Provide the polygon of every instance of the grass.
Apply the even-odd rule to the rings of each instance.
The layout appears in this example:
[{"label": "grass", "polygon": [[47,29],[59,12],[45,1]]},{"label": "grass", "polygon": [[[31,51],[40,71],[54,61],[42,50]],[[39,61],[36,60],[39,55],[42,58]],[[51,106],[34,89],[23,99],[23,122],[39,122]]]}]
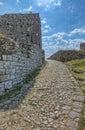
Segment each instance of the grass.
[{"label": "grass", "polygon": [[[85,59],[82,59],[78,60],[74,60],[67,62],[66,63],[67,66],[71,72],[78,82],[80,87],[81,88],[84,95],[85,97]],[[77,130],[85,130],[85,101],[84,101],[81,113],[81,115],[79,123]]]},{"label": "grass", "polygon": [[6,35],[5,35],[1,33],[0,34],[0,38],[6,38]]},{"label": "grass", "polygon": [[81,81],[85,81],[85,73],[75,73],[74,71],[74,76],[77,80]]},{"label": "grass", "polygon": [[37,69],[33,71],[29,74],[27,76],[24,80],[24,83],[28,83],[34,79],[39,73],[39,71],[41,70]]},{"label": "grass", "polygon": [[24,80],[24,83],[28,83],[34,79],[40,72],[45,66],[46,65],[46,61],[45,61],[42,66],[37,69],[34,70],[29,74],[27,76]]},{"label": "grass", "polygon": [[66,63],[66,64],[72,73],[75,78],[79,81],[85,81],[85,59],[82,59],[78,60],[74,60],[67,62]]},{"label": "grass", "polygon": [[5,94],[0,96],[0,102],[2,102],[9,99],[14,96],[18,94],[20,91],[22,86],[19,85],[21,84],[16,84],[18,85],[14,86],[14,88],[9,90],[10,89],[5,89]]}]

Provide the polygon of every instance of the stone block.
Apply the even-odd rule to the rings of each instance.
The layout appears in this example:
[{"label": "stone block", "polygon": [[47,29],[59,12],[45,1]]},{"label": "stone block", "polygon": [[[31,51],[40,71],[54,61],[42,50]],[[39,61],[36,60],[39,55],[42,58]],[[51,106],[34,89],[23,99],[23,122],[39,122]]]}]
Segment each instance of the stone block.
[{"label": "stone block", "polygon": [[3,55],[3,60],[6,61],[7,60],[7,56],[5,55]]},{"label": "stone block", "polygon": [[16,68],[14,68],[11,70],[11,74],[14,75],[16,72]]},{"label": "stone block", "polygon": [[0,75],[0,82],[4,82],[8,80],[10,80],[10,75]]},{"label": "stone block", "polygon": [[5,69],[1,68],[3,69],[0,69],[0,75],[5,75],[6,73]]},{"label": "stone block", "polygon": [[11,61],[5,61],[4,64],[4,68],[7,68],[5,69],[10,68],[11,63],[9,62]]},{"label": "stone block", "polygon": [[12,70],[11,68],[6,68],[8,69],[5,69],[6,74],[11,74]]},{"label": "stone block", "polygon": [[13,57],[11,55],[7,55],[6,58],[7,61],[13,61]]},{"label": "stone block", "polygon": [[7,89],[11,89],[12,87],[12,81],[11,80],[6,82],[5,83],[5,88]]},{"label": "stone block", "polygon": [[4,84],[0,83],[0,96],[3,95],[4,91]]},{"label": "stone block", "polygon": [[3,69],[4,67],[4,62],[2,61],[0,61],[0,69]]},{"label": "stone block", "polygon": [[14,74],[10,76],[11,81],[12,80],[15,79],[16,76]]}]

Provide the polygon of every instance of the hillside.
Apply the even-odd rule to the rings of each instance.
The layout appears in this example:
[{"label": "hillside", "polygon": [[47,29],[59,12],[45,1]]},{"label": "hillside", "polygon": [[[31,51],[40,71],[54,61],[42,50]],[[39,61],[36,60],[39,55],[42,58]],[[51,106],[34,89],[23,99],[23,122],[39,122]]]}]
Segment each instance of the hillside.
[{"label": "hillside", "polygon": [[85,58],[85,50],[62,50],[60,51],[59,51],[53,54],[53,55],[48,58],[49,59],[61,61],[63,62],[68,61],[75,59],[81,59]]}]

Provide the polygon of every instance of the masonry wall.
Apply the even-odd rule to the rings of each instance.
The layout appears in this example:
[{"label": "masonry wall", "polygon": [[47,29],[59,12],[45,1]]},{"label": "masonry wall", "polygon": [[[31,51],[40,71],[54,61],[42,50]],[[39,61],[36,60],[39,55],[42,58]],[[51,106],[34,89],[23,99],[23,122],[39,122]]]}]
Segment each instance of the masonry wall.
[{"label": "masonry wall", "polygon": [[2,55],[0,62],[0,95],[4,94],[6,89],[10,89],[16,85],[18,83],[22,82],[28,73],[29,73],[33,70],[37,68],[41,65],[43,61],[41,60],[43,59],[42,50],[41,51],[38,45],[33,45],[32,50],[30,56],[31,54],[31,58],[24,57],[26,56],[22,54],[24,53],[19,52],[15,54],[7,55]]},{"label": "masonry wall", "polygon": [[40,18],[38,13],[32,14],[34,13],[29,13],[31,14],[9,14],[1,15],[0,18],[0,33],[1,33],[5,34],[16,42],[17,42],[22,49],[24,53],[28,53],[27,52],[31,44],[37,44],[41,47],[40,48],[42,47],[41,36],[41,25]]},{"label": "masonry wall", "polygon": [[5,90],[10,89],[11,89],[18,83],[22,83],[22,82],[30,72],[37,68],[43,63],[44,57],[44,51],[42,50],[41,35],[41,26],[40,21],[39,14],[8,14],[0,16],[0,32],[3,36],[3,34],[7,37],[4,37],[0,38],[0,95],[1,95],[5,94]]}]

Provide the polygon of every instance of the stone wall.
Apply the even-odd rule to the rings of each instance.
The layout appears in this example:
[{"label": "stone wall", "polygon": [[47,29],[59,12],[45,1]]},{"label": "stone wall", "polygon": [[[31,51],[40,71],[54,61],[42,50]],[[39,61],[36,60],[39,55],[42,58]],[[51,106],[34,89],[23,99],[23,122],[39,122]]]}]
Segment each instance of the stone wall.
[{"label": "stone wall", "polygon": [[85,50],[85,43],[81,43],[80,46],[80,50]]},{"label": "stone wall", "polygon": [[0,16],[0,33],[5,36],[0,38],[0,96],[6,93],[4,91],[12,89],[15,85],[22,82],[30,72],[42,65],[44,58],[44,51],[42,50],[41,37],[41,28],[39,14],[8,14]]},{"label": "stone wall", "polygon": [[31,14],[9,14],[1,15],[0,18],[0,33],[5,34],[19,44],[19,45],[22,49],[24,53],[28,52],[28,50],[31,44],[37,44],[41,47],[42,47],[41,36],[41,24],[39,16],[39,14],[37,13],[34,14],[30,13]]},{"label": "stone wall", "polygon": [[17,51],[19,52],[17,52],[13,54],[13,53],[9,55],[5,54],[7,55],[3,54],[5,55],[1,55],[0,60],[0,95],[4,94],[5,93],[5,89],[10,89],[16,85],[18,83],[22,82],[28,73],[29,73],[33,70],[40,66],[41,64],[42,66],[43,59],[42,50],[40,50],[39,46],[35,44],[32,47],[30,54],[30,58],[26,58],[28,57],[24,55],[23,54],[20,50]]}]

